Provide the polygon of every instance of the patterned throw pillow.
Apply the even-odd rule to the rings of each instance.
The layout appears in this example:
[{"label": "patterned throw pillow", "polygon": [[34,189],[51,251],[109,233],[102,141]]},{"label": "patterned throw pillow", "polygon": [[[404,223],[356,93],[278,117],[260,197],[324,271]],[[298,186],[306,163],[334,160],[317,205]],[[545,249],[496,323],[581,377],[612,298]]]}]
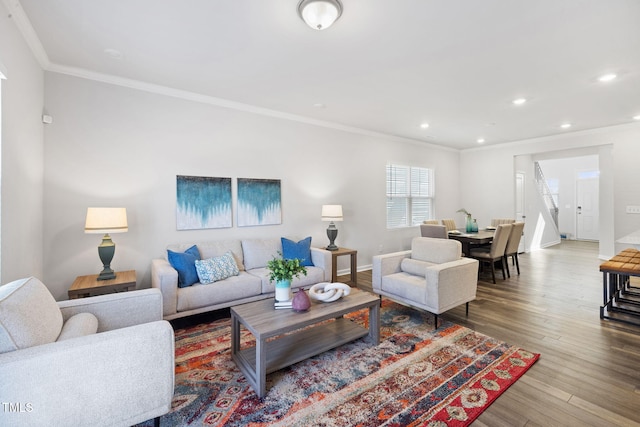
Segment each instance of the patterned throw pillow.
[{"label": "patterned throw pillow", "polygon": [[203,260],[195,260],[195,266],[201,284],[206,284],[225,279],[232,276],[237,276],[239,273],[239,269],[231,251],[227,251],[224,255]]}]

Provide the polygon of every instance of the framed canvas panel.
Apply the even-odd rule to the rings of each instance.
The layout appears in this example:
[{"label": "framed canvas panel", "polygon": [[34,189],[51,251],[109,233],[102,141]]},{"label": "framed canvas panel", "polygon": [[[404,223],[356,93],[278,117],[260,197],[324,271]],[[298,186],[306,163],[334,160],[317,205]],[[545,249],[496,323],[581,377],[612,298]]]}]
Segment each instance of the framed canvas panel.
[{"label": "framed canvas panel", "polygon": [[238,226],[249,226],[281,224],[281,181],[273,179],[259,179],[237,178],[237,213],[238,217],[237,222]]},{"label": "framed canvas panel", "polygon": [[177,175],[177,230],[184,230],[232,227],[232,199],[231,178],[199,177]]}]

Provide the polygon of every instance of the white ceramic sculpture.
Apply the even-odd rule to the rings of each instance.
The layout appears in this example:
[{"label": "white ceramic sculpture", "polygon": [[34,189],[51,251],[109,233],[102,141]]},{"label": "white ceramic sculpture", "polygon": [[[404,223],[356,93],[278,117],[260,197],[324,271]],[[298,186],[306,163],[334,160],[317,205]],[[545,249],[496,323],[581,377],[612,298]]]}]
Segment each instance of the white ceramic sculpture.
[{"label": "white ceramic sculpture", "polygon": [[342,297],[350,294],[351,288],[349,285],[342,283],[334,283],[322,282],[314,285],[308,291],[310,298],[316,301],[327,302],[332,302],[337,300]]}]

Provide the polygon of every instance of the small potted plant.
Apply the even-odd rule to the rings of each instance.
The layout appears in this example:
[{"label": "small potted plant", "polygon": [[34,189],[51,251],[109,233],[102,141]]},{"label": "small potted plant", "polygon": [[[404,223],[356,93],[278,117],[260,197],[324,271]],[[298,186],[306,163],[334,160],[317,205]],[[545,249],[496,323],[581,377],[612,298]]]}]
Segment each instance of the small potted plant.
[{"label": "small potted plant", "polygon": [[305,266],[301,265],[302,260],[297,258],[289,259],[285,259],[279,251],[279,257],[272,258],[267,264],[267,268],[270,273],[269,277],[270,281],[275,282],[276,293],[275,297],[277,301],[288,301],[292,299],[291,290],[291,282],[295,276],[299,278],[300,274],[307,275],[307,270]]}]

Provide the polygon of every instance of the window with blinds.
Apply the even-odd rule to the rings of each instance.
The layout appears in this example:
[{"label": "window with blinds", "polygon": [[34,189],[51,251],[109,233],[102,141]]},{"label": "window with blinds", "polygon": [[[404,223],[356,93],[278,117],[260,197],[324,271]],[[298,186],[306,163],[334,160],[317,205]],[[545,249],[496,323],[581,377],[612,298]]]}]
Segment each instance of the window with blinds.
[{"label": "window with blinds", "polygon": [[400,165],[388,164],[386,172],[387,228],[396,228],[417,225],[428,219],[432,219],[433,207],[433,173],[431,169]]}]

